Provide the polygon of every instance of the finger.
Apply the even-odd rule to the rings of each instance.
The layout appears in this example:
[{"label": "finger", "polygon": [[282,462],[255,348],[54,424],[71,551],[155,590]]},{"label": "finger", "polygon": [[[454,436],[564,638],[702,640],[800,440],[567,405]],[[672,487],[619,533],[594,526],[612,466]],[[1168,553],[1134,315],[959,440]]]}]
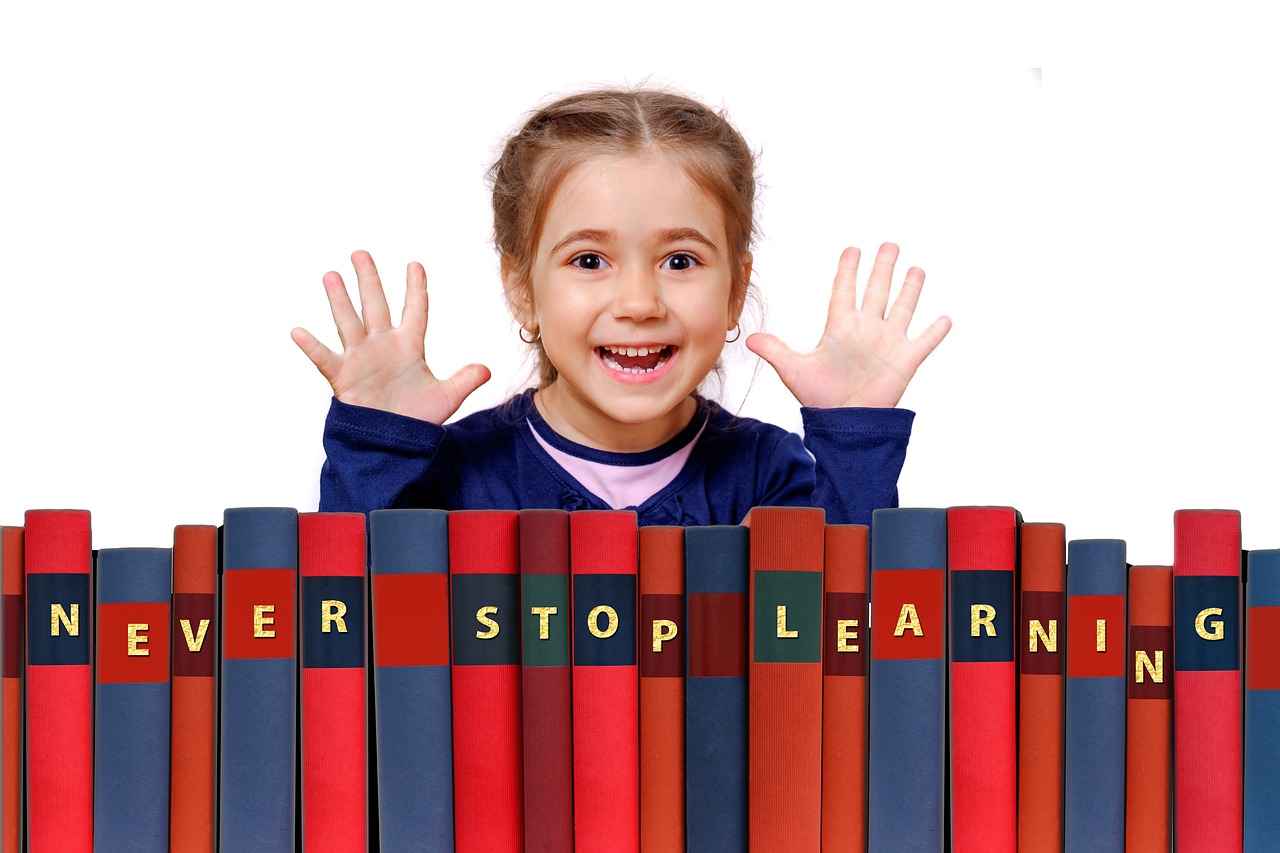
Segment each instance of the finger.
[{"label": "finger", "polygon": [[833,284],[828,310],[828,319],[842,311],[855,311],[857,306],[856,297],[857,273],[860,261],[860,250],[854,247],[848,247],[842,252]]},{"label": "finger", "polygon": [[946,316],[941,316],[922,332],[915,342],[916,346],[920,348],[921,354],[917,365],[922,362],[931,354],[947,335],[953,325],[950,318]]},{"label": "finger", "polygon": [[915,311],[924,281],[925,275],[923,270],[917,267],[912,267],[907,272],[901,289],[889,311],[887,319],[890,324],[905,331],[909,325]]},{"label": "finger", "polygon": [[891,243],[885,243],[880,246],[868,280],[862,303],[861,310],[883,319],[892,283],[892,275],[899,251],[898,245]]},{"label": "finger", "polygon": [[462,401],[491,378],[491,372],[487,367],[481,364],[473,363],[465,366],[456,371],[447,381],[456,396],[456,405],[461,405]]},{"label": "finger", "polygon": [[352,304],[344,281],[339,273],[332,271],[325,274],[323,280],[331,311],[342,344],[347,350],[365,338],[365,328]]},{"label": "finger", "polygon": [[341,357],[334,353],[304,328],[294,328],[291,333],[291,338],[316,367],[323,376],[332,383],[341,365]]},{"label": "finger", "polygon": [[745,344],[749,350],[771,365],[786,385],[790,375],[792,361],[799,356],[780,339],[770,333],[753,333],[746,339]]},{"label": "finger", "polygon": [[428,309],[427,281],[424,268],[418,262],[411,262],[408,266],[406,274],[406,291],[401,320],[401,328],[415,333],[419,340],[424,339],[427,327]]},{"label": "finger", "polygon": [[361,304],[361,312],[367,332],[383,331],[391,327],[390,313],[378,272],[369,253],[365,251],[358,251],[353,254],[351,259],[356,271]]}]

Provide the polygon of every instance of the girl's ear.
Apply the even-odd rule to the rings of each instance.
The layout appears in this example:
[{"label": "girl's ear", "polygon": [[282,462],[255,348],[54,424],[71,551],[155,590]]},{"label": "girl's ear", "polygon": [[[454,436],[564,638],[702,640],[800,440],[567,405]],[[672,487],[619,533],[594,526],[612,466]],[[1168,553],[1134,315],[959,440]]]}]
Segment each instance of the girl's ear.
[{"label": "girl's ear", "polygon": [[731,331],[739,322],[750,287],[750,278],[752,269],[753,257],[750,253],[746,253],[743,259],[740,277],[736,276],[733,284],[730,303],[729,324],[726,330]]},{"label": "girl's ear", "polygon": [[533,300],[532,290],[526,278],[520,271],[517,265],[509,255],[502,255],[500,266],[505,296],[510,311],[518,323],[531,331],[537,331],[536,312]]}]

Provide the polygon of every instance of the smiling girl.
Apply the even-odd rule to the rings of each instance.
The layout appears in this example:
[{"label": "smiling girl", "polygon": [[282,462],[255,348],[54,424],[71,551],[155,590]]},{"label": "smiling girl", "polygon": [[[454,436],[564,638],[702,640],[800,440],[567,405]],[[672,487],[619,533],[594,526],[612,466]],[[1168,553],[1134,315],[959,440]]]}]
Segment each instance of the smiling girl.
[{"label": "smiling girl", "polygon": [[858,306],[855,289],[861,254],[851,247],[840,256],[823,337],[811,353],[798,354],[770,334],[750,334],[745,346],[771,364],[802,406],[804,439],[758,420],[733,416],[696,392],[739,331],[738,322],[749,292],[754,234],[755,160],[746,143],[724,116],[689,98],[657,90],[599,90],[569,96],[533,112],[491,169],[495,234],[507,302],[539,364],[539,385],[492,409],[446,424],[468,395],[491,377],[487,367],[474,363],[441,380],[426,365],[427,280],[421,264],[410,263],[401,323],[393,326],[377,270],[366,251],[352,254],[362,309],[358,315],[338,272],[325,274],[324,283],[344,353],[337,355],[301,328],[292,337],[332,386],[334,397],[325,427],[320,510],[352,512],[413,505],[449,509],[635,509],[640,524],[736,524],[756,505],[824,506],[829,522],[869,523],[872,509],[897,505],[897,487],[914,413],[895,408],[917,368],[949,331],[950,320],[940,317],[914,340],[906,337],[925,274],[911,267],[893,304],[888,304],[898,247],[881,245]]}]

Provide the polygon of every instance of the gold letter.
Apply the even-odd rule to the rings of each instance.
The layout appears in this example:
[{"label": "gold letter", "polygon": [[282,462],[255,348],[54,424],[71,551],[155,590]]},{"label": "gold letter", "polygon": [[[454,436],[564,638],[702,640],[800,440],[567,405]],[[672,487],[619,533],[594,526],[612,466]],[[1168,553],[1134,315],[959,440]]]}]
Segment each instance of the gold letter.
[{"label": "gold letter", "polygon": [[653,620],[652,627],[652,651],[659,653],[662,651],[662,643],[675,638],[678,633],[678,627],[673,621],[661,620]]},{"label": "gold letter", "polygon": [[1223,620],[1213,620],[1208,623],[1212,631],[1206,631],[1206,617],[1211,615],[1216,616],[1222,616],[1222,608],[1207,608],[1198,613],[1195,622],[1195,629],[1197,634],[1205,640],[1222,640],[1224,636]]},{"label": "gold letter", "polygon": [[60,624],[65,625],[69,636],[78,636],[79,629],[78,604],[70,604],[70,619],[61,604],[51,604],[51,636],[58,636],[60,632]]},{"label": "gold letter", "polygon": [[996,612],[995,606],[987,604],[976,604],[971,606],[971,636],[978,637],[980,626],[985,631],[987,637],[996,637],[996,631],[992,623]]},{"label": "gold letter", "polygon": [[1155,650],[1155,660],[1154,665],[1145,651],[1141,650],[1135,650],[1135,683],[1144,683],[1144,668],[1149,672],[1154,683],[1163,683],[1163,650]]},{"label": "gold letter", "polygon": [[904,636],[904,632],[909,629],[917,637],[923,637],[924,633],[919,618],[916,607],[913,603],[905,603],[902,608],[894,632],[895,637]]},{"label": "gold letter", "polygon": [[[605,605],[601,605],[594,608],[589,614],[587,618],[589,631],[592,635],[602,639],[612,636],[618,628],[618,615],[612,607]],[[598,618],[601,613],[607,614],[608,620],[608,628],[602,632],[598,626]]]},{"label": "gold letter", "polygon": [[787,629],[787,609],[785,605],[779,605],[776,607],[777,619],[777,638],[794,638],[798,636],[798,631],[790,630]]},{"label": "gold letter", "polygon": [[851,652],[855,653],[859,651],[859,646],[855,643],[849,643],[848,640],[856,640],[858,635],[856,629],[858,626],[858,619],[848,620],[837,620],[837,641],[836,652]]},{"label": "gold letter", "polygon": [[497,622],[488,618],[489,614],[496,614],[499,609],[495,606],[484,606],[479,609],[476,614],[477,620],[489,629],[486,631],[476,631],[476,637],[480,639],[491,639],[495,637],[499,634],[500,628]]},{"label": "gold letter", "polygon": [[1039,650],[1038,645],[1040,641],[1044,642],[1046,652],[1056,653],[1057,639],[1057,620],[1050,620],[1047,635],[1042,624],[1039,620],[1030,620],[1029,627],[1029,652],[1035,652]]},{"label": "gold letter", "polygon": [[345,603],[339,600],[322,600],[322,632],[327,633],[331,632],[332,623],[336,623],[339,633],[347,633],[344,617],[347,610]]},{"label": "gold letter", "polygon": [[149,649],[140,649],[138,645],[148,643],[149,639],[146,635],[139,635],[138,631],[145,631],[149,630],[149,623],[129,623],[127,627],[128,634],[127,647],[128,645],[127,656],[149,656]]},{"label": "gold letter", "polygon": [[180,622],[189,651],[194,653],[199,652],[202,646],[210,620],[206,619],[200,619],[198,630],[195,636],[192,635],[190,620],[183,618]]},{"label": "gold letter", "polygon": [[539,615],[539,640],[549,640],[549,616],[554,615],[558,613],[558,608],[553,606],[530,607],[531,613]]},{"label": "gold letter", "polygon": [[1101,652],[1106,652],[1106,619],[1098,619],[1096,622],[1096,651]]},{"label": "gold letter", "polygon": [[272,638],[276,636],[275,630],[266,626],[274,625],[274,617],[266,615],[275,611],[275,606],[270,604],[261,604],[259,605],[254,605],[254,632],[253,636],[256,638]]}]

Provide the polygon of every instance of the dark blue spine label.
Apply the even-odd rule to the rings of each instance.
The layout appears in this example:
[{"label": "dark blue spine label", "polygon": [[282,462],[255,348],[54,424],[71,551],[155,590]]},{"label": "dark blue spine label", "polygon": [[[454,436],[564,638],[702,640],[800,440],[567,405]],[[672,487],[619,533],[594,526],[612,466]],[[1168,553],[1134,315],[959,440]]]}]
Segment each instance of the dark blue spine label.
[{"label": "dark blue spine label", "polygon": [[573,576],[573,663],[580,666],[635,666],[637,661],[636,576],[624,574],[582,574]]},{"label": "dark blue spine label", "polygon": [[89,601],[89,575],[85,573],[34,573],[27,576],[27,615],[28,660],[31,665],[88,665],[90,661],[91,609]]},{"label": "dark blue spine label", "polygon": [[951,591],[950,624],[952,660],[960,662],[1010,662],[1014,660],[1015,636],[1013,585],[1013,573],[1009,571],[970,570],[950,573]]},{"label": "dark blue spine label", "polygon": [[309,576],[300,578],[302,601],[302,610],[299,618],[302,634],[302,665],[306,667],[339,668],[362,668],[365,664],[364,644],[365,640],[365,593],[364,578],[357,576]]},{"label": "dark blue spine label", "polygon": [[1176,671],[1227,671],[1240,669],[1240,637],[1239,600],[1241,585],[1239,578],[1228,576],[1183,576],[1174,578],[1174,631]]}]

